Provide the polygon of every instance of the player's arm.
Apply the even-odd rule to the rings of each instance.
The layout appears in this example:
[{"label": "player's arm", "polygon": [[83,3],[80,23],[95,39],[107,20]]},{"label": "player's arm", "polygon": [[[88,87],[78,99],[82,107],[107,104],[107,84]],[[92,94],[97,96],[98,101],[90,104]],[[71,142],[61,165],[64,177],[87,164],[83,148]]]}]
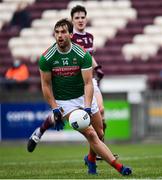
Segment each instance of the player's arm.
[{"label": "player's arm", "polygon": [[41,69],[40,71],[41,82],[42,90],[43,94],[45,99],[51,107],[53,109],[57,108],[57,104],[53,95],[52,86],[51,72],[43,72]]},{"label": "player's arm", "polygon": [[94,74],[96,77],[97,82],[98,80],[98,84],[103,77],[104,75],[104,72],[102,71],[102,67],[103,66],[99,65],[98,64],[93,56],[92,57],[92,62]]},{"label": "player's arm", "polygon": [[87,69],[89,70],[85,69],[87,70],[82,70],[82,75],[84,82],[84,86],[85,102],[85,107],[91,107],[92,100],[93,96],[93,90],[92,75],[92,68]]},{"label": "player's arm", "polygon": [[82,76],[84,83],[84,88],[85,102],[84,100],[85,104],[84,103],[85,107],[86,108],[91,108],[91,106],[93,95],[93,87],[92,76],[93,78],[92,69],[92,57],[87,51],[82,62],[81,70]]},{"label": "player's arm", "polygon": [[50,61],[46,61],[45,57],[43,56],[42,55],[39,61],[39,65],[41,81],[42,90],[44,97],[47,102],[51,107],[52,108],[53,116],[55,118],[51,118],[52,122],[55,121],[55,126],[54,128],[59,131],[59,130],[63,129],[64,126],[64,122],[62,120],[62,114],[61,110],[58,106],[56,102],[55,98],[53,94],[52,86],[52,82],[51,67],[49,63],[48,62]]},{"label": "player's arm", "polygon": [[[98,64],[93,55],[94,54],[93,43],[92,43],[92,49],[90,53],[92,57],[92,63],[93,71],[95,78],[98,82],[98,84],[103,77],[104,75],[104,72],[102,70],[102,66]],[[94,38],[92,34],[91,33],[92,38],[91,36],[92,40],[92,42],[93,42]]]},{"label": "player's arm", "polygon": [[97,65],[98,67],[98,64],[93,56],[92,57],[92,66],[94,69]]}]

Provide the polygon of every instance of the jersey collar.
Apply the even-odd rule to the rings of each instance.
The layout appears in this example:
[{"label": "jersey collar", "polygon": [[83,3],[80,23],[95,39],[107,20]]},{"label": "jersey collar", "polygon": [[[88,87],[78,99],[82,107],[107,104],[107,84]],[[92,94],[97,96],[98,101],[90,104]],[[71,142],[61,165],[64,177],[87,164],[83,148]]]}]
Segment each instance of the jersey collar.
[{"label": "jersey collar", "polygon": [[67,54],[71,51],[72,47],[72,43],[70,43],[70,48],[67,52],[63,52],[59,50],[58,45],[56,43],[57,51],[61,54]]},{"label": "jersey collar", "polygon": [[73,34],[85,35],[87,33],[85,31],[81,32],[77,31],[74,27],[73,32]]}]

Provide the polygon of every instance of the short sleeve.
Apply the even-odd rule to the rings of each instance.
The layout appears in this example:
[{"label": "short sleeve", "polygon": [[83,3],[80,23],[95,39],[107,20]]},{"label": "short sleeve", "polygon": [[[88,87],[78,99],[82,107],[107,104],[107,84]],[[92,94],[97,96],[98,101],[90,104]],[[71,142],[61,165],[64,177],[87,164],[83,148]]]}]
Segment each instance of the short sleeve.
[{"label": "short sleeve", "polygon": [[45,58],[43,55],[42,55],[39,60],[39,66],[40,70],[45,71],[43,72],[47,72],[51,71],[51,69],[49,63]]},{"label": "short sleeve", "polygon": [[90,52],[86,52],[86,54],[85,54],[81,68],[82,70],[92,68],[92,56],[88,53]]}]

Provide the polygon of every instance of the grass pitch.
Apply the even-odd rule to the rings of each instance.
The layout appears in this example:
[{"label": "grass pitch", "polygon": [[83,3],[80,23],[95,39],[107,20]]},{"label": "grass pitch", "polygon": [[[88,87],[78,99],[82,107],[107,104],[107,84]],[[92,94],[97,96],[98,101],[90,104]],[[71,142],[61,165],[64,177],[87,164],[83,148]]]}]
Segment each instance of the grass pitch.
[{"label": "grass pitch", "polygon": [[64,144],[53,143],[47,144],[41,143],[37,146],[36,150],[32,153],[28,153],[26,149],[26,143],[12,142],[7,142],[3,143],[0,143],[0,179],[110,179],[114,178],[117,179],[121,178],[136,179],[136,178],[141,179],[162,179],[162,144],[120,144],[116,145],[110,144],[109,147],[114,153],[118,153],[120,157],[120,161],[126,165],[132,167],[133,171],[132,175],[128,177],[122,176],[115,170],[104,162],[98,162],[98,175],[87,175],[87,167],[84,165],[83,160],[84,155],[87,154],[88,149],[88,145],[86,143]]}]

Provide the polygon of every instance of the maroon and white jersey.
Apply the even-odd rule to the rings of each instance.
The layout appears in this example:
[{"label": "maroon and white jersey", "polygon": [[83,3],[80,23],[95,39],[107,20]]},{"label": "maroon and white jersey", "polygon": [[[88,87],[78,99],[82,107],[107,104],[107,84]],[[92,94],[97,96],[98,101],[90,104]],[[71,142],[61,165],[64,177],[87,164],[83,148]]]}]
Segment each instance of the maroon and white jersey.
[{"label": "maroon and white jersey", "polygon": [[94,50],[93,47],[93,39],[94,39],[92,34],[91,34],[87,32],[81,33],[75,31],[75,29],[73,33],[72,42],[73,42],[80,45],[82,47],[92,55]]}]

